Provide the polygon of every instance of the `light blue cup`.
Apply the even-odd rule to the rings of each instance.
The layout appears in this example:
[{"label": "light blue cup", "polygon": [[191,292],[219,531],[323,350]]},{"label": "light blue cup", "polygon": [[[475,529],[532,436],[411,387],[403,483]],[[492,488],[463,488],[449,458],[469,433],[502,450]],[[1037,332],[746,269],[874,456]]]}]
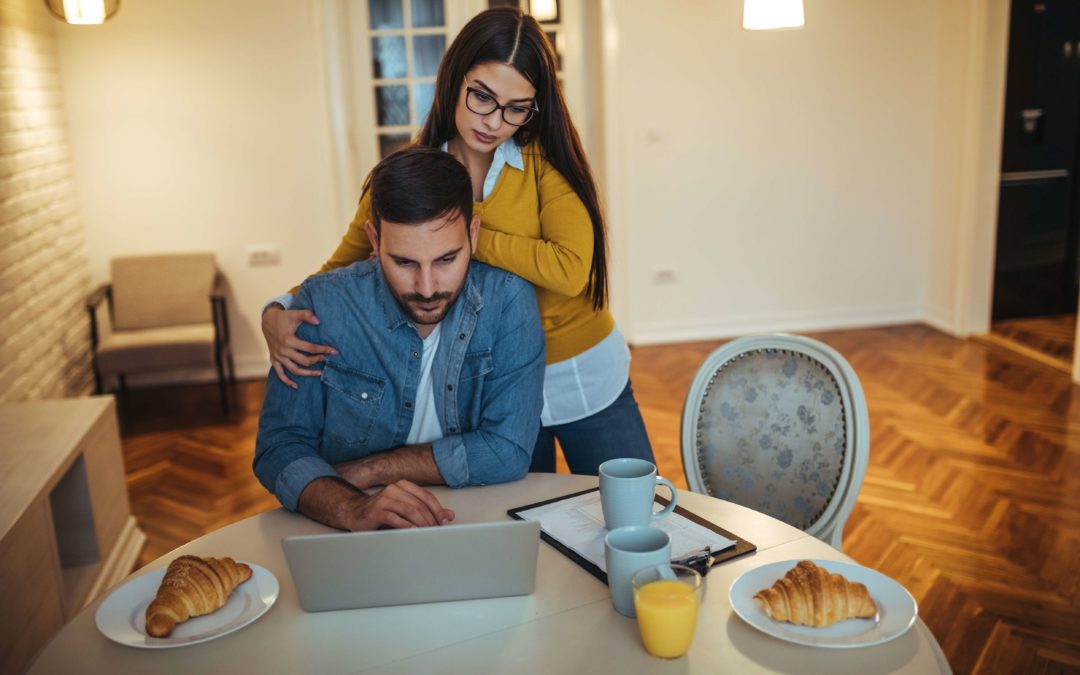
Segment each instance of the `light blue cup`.
[{"label": "light blue cup", "polygon": [[[606,529],[611,530],[627,526],[643,526],[670,514],[676,505],[678,491],[670,481],[657,475],[657,467],[649,461],[633,458],[618,458],[603,462],[599,468],[599,484],[602,508]],[[656,485],[664,485],[671,493],[670,503],[660,511],[653,513]]]},{"label": "light blue cup", "polygon": [[632,578],[634,574],[643,569],[669,563],[671,558],[671,544],[669,535],[662,530],[648,526],[628,526],[611,530],[605,537],[605,564],[609,588],[615,610],[626,617],[636,617],[634,604]]}]

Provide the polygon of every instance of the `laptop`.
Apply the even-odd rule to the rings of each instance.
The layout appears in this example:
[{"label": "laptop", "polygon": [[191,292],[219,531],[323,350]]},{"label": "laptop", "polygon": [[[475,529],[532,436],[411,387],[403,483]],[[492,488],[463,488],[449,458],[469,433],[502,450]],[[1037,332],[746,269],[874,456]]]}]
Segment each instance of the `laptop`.
[{"label": "laptop", "polygon": [[533,593],[539,541],[539,523],[531,521],[508,521],[393,530],[283,537],[282,547],[303,609],[308,612],[522,595]]}]

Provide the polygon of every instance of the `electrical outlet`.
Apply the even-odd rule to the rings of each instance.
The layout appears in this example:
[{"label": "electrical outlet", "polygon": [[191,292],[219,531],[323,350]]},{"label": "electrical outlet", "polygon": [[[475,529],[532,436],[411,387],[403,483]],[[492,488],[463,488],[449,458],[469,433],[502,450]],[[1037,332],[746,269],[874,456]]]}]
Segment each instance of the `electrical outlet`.
[{"label": "electrical outlet", "polygon": [[654,270],[652,276],[652,281],[654,285],[670,285],[676,283],[676,275],[674,270],[669,268],[660,268]]},{"label": "electrical outlet", "polygon": [[247,247],[248,263],[250,267],[272,266],[280,265],[281,260],[280,247],[276,244],[256,244]]}]

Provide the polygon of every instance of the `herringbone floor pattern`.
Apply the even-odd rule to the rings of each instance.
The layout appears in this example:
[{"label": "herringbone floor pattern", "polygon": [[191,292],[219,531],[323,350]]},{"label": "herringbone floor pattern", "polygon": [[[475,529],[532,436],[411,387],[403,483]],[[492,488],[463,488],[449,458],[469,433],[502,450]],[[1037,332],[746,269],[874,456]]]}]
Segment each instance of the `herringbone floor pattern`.
[{"label": "herringbone floor pattern", "polygon": [[991,327],[991,337],[1006,340],[1021,351],[1034,350],[1039,354],[1056,361],[1066,369],[1071,369],[1077,317],[1074,313],[1056,316],[1024,318],[994,321]]},{"label": "herringbone floor pattern", "polygon": [[[1080,389],[1058,370],[986,341],[955,339],[921,325],[813,334],[845,355],[859,375],[867,396],[871,419],[871,457],[865,483],[845,533],[845,551],[861,563],[884,572],[904,584],[918,599],[921,615],[940,642],[956,673],[1080,673]],[[142,562],[154,559],[186,541],[275,504],[249,473],[262,385],[245,382],[237,387],[244,409],[227,422],[220,420],[214,387],[134,392],[124,408],[124,444],[133,508],[150,540]],[[662,472],[685,486],[679,452],[679,426],[683,399],[698,364],[720,343],[710,342],[635,348],[632,378]]]}]

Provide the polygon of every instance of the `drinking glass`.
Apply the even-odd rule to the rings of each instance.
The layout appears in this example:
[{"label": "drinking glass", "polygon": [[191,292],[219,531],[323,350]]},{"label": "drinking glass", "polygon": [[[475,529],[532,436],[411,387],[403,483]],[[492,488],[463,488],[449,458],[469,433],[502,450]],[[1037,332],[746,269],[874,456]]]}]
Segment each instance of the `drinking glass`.
[{"label": "drinking glass", "polygon": [[639,628],[644,646],[649,653],[660,658],[671,659],[681,657],[689,650],[695,630],[699,607],[704,597],[704,579],[696,570],[679,564],[665,564],[644,568],[633,575],[632,582],[634,600]]}]

